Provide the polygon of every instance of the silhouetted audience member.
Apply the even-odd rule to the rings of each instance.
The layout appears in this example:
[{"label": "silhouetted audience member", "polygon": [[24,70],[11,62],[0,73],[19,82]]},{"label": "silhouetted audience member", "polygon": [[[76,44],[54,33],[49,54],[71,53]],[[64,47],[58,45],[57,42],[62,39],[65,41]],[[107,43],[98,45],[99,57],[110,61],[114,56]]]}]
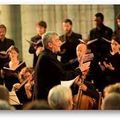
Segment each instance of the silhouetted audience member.
[{"label": "silhouetted audience member", "polygon": [[6,87],[5,87],[2,85],[0,85],[0,100],[3,100],[9,102],[9,92]]},{"label": "silhouetted audience member", "polygon": [[3,100],[0,100],[0,110],[15,110],[15,108],[13,106],[9,105],[9,103]]},{"label": "silhouetted audience member", "polygon": [[48,104],[47,101],[41,100],[37,101],[39,100],[35,100],[35,101],[30,102],[26,104],[23,108],[23,110],[51,110],[51,109]]},{"label": "silhouetted audience member", "polygon": [[120,110],[120,94],[116,93],[110,93],[109,95],[104,98],[102,104],[101,109],[104,110]]}]

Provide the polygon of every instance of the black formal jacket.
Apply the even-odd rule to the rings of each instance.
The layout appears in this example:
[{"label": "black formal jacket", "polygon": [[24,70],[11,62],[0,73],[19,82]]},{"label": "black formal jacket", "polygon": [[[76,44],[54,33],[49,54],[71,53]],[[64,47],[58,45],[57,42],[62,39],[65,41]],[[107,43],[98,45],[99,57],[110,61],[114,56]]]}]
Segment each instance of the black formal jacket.
[{"label": "black formal jacket", "polygon": [[[13,40],[11,39],[5,38],[4,41],[1,41],[0,39],[0,51],[7,51],[7,50],[10,46],[15,44]],[[5,59],[0,58],[0,70],[4,65],[5,63],[9,61],[9,58]]]},{"label": "black formal jacket", "polygon": [[110,43],[106,42],[107,41],[102,40],[102,36],[103,37],[111,41],[112,36],[113,32],[111,28],[108,27],[103,24],[100,28],[97,27],[92,29],[90,32],[90,40],[96,39],[96,38],[99,40],[89,45],[88,44],[88,49],[89,47],[94,54],[96,58],[96,55],[99,59],[100,58],[107,55],[109,52],[111,48]]},{"label": "black formal jacket", "polygon": [[105,71],[106,77],[106,81],[107,79],[108,84],[114,84],[118,82],[120,82],[120,54],[118,53],[117,53],[113,55],[109,54],[108,55],[105,59],[105,60],[107,63],[111,63],[114,68],[115,68],[115,70],[111,70],[107,69]]},{"label": "black formal jacket", "polygon": [[[29,53],[32,54],[34,54],[33,61],[33,66],[34,68],[37,62],[38,56],[36,55],[36,51],[33,44],[31,44],[29,49]],[[42,37],[38,35],[35,35],[35,36],[31,38],[31,41],[35,43],[37,43],[38,40],[41,40],[42,41]],[[42,46],[42,42],[40,44],[39,42],[38,46]]]},{"label": "black formal jacket", "polygon": [[64,43],[61,47],[61,51],[63,51],[63,53],[61,55],[61,61],[62,63],[66,63],[70,61],[72,59],[73,59],[77,58],[76,52],[76,48],[77,46],[80,42],[79,38],[80,39],[82,39],[82,35],[80,34],[79,34],[72,32],[70,36],[69,37],[65,35],[60,36],[61,41],[65,42]]},{"label": "black formal jacket", "polygon": [[35,92],[34,90],[35,95],[35,99],[47,99],[48,93],[49,91],[52,87],[61,83],[61,81],[66,80],[70,80],[75,78],[76,76],[81,75],[81,72],[79,68],[73,71],[65,71],[63,67],[62,63],[57,60],[57,55],[55,54],[51,51],[47,49],[45,49],[39,56],[35,69]]}]

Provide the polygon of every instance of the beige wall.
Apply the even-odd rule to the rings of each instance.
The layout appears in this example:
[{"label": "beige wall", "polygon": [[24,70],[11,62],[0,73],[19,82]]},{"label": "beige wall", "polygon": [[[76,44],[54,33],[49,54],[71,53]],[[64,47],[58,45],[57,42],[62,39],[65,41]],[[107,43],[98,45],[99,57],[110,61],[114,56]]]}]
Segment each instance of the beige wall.
[{"label": "beige wall", "polygon": [[[21,51],[24,62],[25,60],[30,67],[32,64],[32,54],[31,56],[28,52],[29,44],[25,41],[27,40],[25,39],[30,40],[31,37],[36,34],[35,27],[35,23],[40,20],[44,20],[48,23],[48,27],[47,31],[55,31],[61,34],[63,33],[62,28],[62,22],[65,18],[69,18],[72,19],[73,23],[73,29],[74,31],[82,34],[84,39],[85,38],[88,36],[89,32],[90,29],[94,27],[94,20],[93,22],[94,14],[97,12],[103,12],[103,13],[105,16],[105,24],[109,26],[113,29],[114,29],[114,6],[110,5],[30,5],[12,6],[7,5],[5,6],[0,6],[0,23],[5,23],[8,28],[8,35],[9,37],[13,37],[16,36],[16,41],[17,45]],[[12,27],[13,23],[16,26],[20,26],[18,27],[14,27],[14,31],[12,31],[13,25]],[[14,17],[16,19],[11,19]],[[18,39],[21,38],[20,40]],[[18,13],[19,11],[19,15]]]}]

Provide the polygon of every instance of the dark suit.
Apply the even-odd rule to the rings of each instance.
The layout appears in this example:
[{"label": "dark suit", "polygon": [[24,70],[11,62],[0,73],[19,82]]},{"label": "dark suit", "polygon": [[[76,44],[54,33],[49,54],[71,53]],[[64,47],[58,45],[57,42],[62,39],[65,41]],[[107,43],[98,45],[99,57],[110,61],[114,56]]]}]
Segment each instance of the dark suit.
[{"label": "dark suit", "polygon": [[81,75],[81,72],[79,68],[73,71],[65,71],[63,68],[63,67],[62,63],[57,60],[57,55],[55,54],[51,51],[47,49],[45,49],[39,56],[35,69],[35,89],[34,94],[35,92],[35,98],[38,99],[47,99],[48,93],[51,88],[56,85],[60,84],[60,81],[65,80],[70,80],[74,78],[78,75]]},{"label": "dark suit", "polygon": [[104,75],[101,70],[99,65],[99,61],[100,61],[110,52],[111,48],[111,44],[107,42],[105,40],[104,41],[102,37],[103,37],[109,40],[110,42],[112,37],[113,32],[111,28],[108,27],[103,24],[100,28],[97,27],[92,29],[90,32],[90,40],[97,39],[98,39],[97,41],[89,45],[88,46],[89,50],[90,48],[93,54],[94,52],[94,58],[92,62],[90,67],[90,71],[91,79],[93,79],[96,86],[96,88],[97,88],[101,91],[103,90],[104,86],[104,81],[103,81],[105,76]]},{"label": "dark suit", "polygon": [[112,36],[113,32],[112,29],[104,25],[103,24],[100,28],[96,28],[98,27],[92,29],[90,32],[90,40],[96,39],[96,38],[99,40],[93,43],[88,46],[92,51],[95,55],[96,56],[100,58],[104,56],[109,53],[109,52],[111,48],[110,43],[106,42],[107,41],[102,40],[102,36],[103,37],[111,41]]},{"label": "dark suit", "polygon": [[[33,60],[33,66],[34,68],[37,62],[38,56],[36,54],[36,49],[35,49],[33,44],[31,44],[29,49],[29,53],[34,55]],[[37,35],[33,37],[32,36],[31,41],[37,43],[38,40],[41,40],[42,41],[42,37],[38,35]],[[42,42],[40,44],[39,43],[37,47],[40,46],[42,46]]]},{"label": "dark suit", "polygon": [[76,48],[77,46],[80,42],[79,38],[80,39],[82,39],[82,35],[80,34],[79,34],[72,32],[70,36],[68,36],[64,35],[60,36],[61,41],[64,42],[65,42],[61,47],[61,51],[65,51],[64,52],[61,56],[61,62],[63,63],[67,63],[72,59],[78,58],[77,57],[76,52]]},{"label": "dark suit", "polygon": [[[15,44],[13,40],[6,38],[3,40],[5,41],[1,41],[0,39],[0,51],[7,51],[7,50],[10,46]],[[0,69],[2,69],[5,63],[9,61],[9,57],[5,58],[4,60],[4,58],[0,58]],[[0,75],[0,84],[3,84],[3,80]]]}]

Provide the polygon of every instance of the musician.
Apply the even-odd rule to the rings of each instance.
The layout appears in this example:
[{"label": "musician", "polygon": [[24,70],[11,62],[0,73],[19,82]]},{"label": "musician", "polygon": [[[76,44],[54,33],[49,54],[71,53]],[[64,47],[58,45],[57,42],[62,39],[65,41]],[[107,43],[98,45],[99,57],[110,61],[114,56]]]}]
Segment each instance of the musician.
[{"label": "musician", "polygon": [[[99,66],[99,61],[101,61],[109,52],[111,48],[110,44],[113,32],[112,29],[105,25],[104,24],[104,15],[101,13],[96,13],[95,16],[95,23],[96,27],[91,30],[90,31],[90,36],[89,34],[90,39],[89,37],[90,40],[97,39],[97,41],[92,43],[93,44],[88,45],[88,48],[92,50],[90,51],[94,54],[94,58],[91,64],[90,71],[91,77],[94,81],[95,85],[99,91],[103,91],[104,85],[105,84],[103,80],[104,80],[105,77],[101,70]],[[103,39],[103,38],[107,39],[107,41]]]},{"label": "musician", "polygon": [[102,71],[103,70],[104,71],[106,78],[106,83],[107,81],[106,85],[113,84],[119,82],[120,82],[120,36],[118,35],[116,35],[112,37],[111,46],[112,51],[108,54],[100,65],[104,66],[103,67]]},{"label": "musician", "polygon": [[[25,67],[25,65],[21,63],[23,63],[23,61],[20,61],[19,58],[19,52],[18,48],[14,47],[16,46],[11,46],[8,51],[9,56],[10,60],[10,61],[5,64],[3,68],[4,79],[5,85],[8,89],[10,92],[12,90],[13,84],[17,83],[18,82],[19,82],[18,78],[18,74],[23,67]],[[8,68],[9,70],[10,71],[7,70]]]},{"label": "musician", "polygon": [[116,18],[117,26],[116,30],[114,31],[114,35],[118,34],[116,35],[120,36],[120,13],[119,13]]},{"label": "musician", "polygon": [[60,84],[61,81],[64,80],[70,80],[74,78],[78,75],[81,75],[81,71],[80,68],[78,68],[72,71],[65,71],[63,67],[62,63],[57,60],[57,53],[61,51],[60,50],[61,42],[57,33],[52,32],[45,34],[45,35],[43,39],[43,45],[45,50],[40,54],[36,65],[35,72],[35,79],[35,98],[38,99],[45,99],[46,101],[48,94],[49,90],[54,86]]},{"label": "musician", "polygon": [[[20,90],[21,87],[24,87],[24,91],[23,95],[24,95],[30,100],[32,100],[33,92],[34,81],[33,76],[34,70],[32,68],[26,67],[22,69],[19,74],[19,83],[15,83],[13,86],[13,90],[17,91]],[[21,97],[23,97],[22,95]]]},{"label": "musician", "polygon": [[43,50],[42,39],[44,34],[45,34],[47,27],[47,25],[45,21],[39,21],[36,25],[36,27],[37,35],[36,35],[33,37],[31,39],[32,42],[37,43],[38,42],[38,44],[36,44],[36,45],[32,43],[30,46],[29,51],[29,53],[34,55],[33,62],[33,67],[35,67],[38,57],[38,56],[41,52]]},{"label": "musician", "polygon": [[[9,61],[9,58],[7,54],[1,54],[1,52],[7,53],[6,52],[10,46],[15,44],[13,40],[8,38],[6,38],[6,35],[7,29],[5,25],[1,24],[0,27],[0,72],[3,67],[5,63]],[[3,84],[3,80],[0,74],[0,84]]]},{"label": "musician", "polygon": [[65,64],[66,63],[68,63],[71,59],[75,59],[77,57],[76,54],[76,48],[77,46],[80,42],[79,38],[80,39],[82,39],[82,35],[77,33],[73,32],[72,28],[72,24],[73,24],[71,20],[69,19],[65,19],[63,23],[63,29],[65,33],[64,34],[60,36],[60,38],[63,43],[61,47],[61,62]]},{"label": "musician", "polygon": [[89,39],[92,40],[97,38],[98,40],[98,41],[94,43],[89,46],[92,51],[98,58],[99,59],[108,53],[110,48],[110,44],[107,44],[109,43],[103,40],[102,41],[102,37],[107,39],[107,40],[111,41],[112,36],[113,32],[112,29],[105,25],[104,24],[104,15],[101,13],[96,13],[95,16],[95,21],[94,19],[96,27],[91,30],[90,31]]}]

